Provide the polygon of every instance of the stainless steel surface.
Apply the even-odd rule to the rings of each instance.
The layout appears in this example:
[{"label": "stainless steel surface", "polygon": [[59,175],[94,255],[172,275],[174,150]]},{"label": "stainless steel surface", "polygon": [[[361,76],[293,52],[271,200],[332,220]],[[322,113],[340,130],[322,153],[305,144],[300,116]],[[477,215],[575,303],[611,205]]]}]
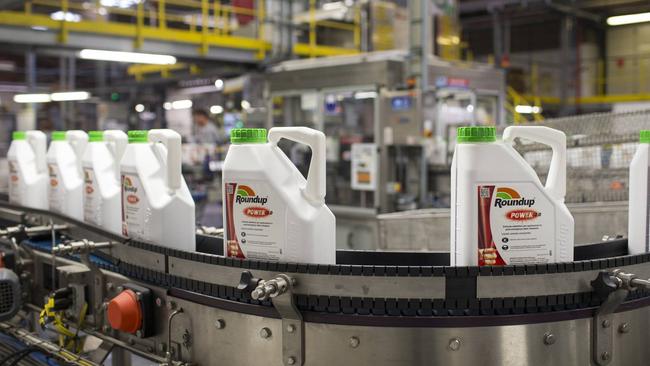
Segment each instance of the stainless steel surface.
[{"label": "stainless steel surface", "polygon": [[[443,277],[392,277],[324,275],[292,273],[292,277],[297,281],[294,292],[300,294],[309,294],[316,293],[320,295],[360,297],[398,298],[445,298],[445,282]],[[230,286],[236,286],[239,282],[243,269],[211,265],[177,258],[169,257],[169,274],[191,279]],[[275,278],[279,273],[257,270],[248,270],[257,278]]]},{"label": "stainless steel surface", "polygon": [[[594,320],[588,315],[583,319],[551,321],[542,314],[528,314],[516,316],[528,323],[518,325],[480,326],[471,318],[462,326],[430,325],[424,321],[416,326],[346,325],[366,317],[337,314],[332,324],[304,321],[291,302],[290,290],[300,294],[373,298],[436,299],[445,297],[445,279],[440,277],[338,276],[290,273],[291,278],[284,277],[287,293],[271,298],[282,319],[245,314],[171,296],[168,290],[130,279],[109,271],[101,271],[103,299],[89,298],[94,303],[112,298],[127,281],[152,289],[155,301],[151,310],[154,323],[154,336],[143,338],[111,330],[106,324],[98,330],[88,329],[90,333],[106,341],[163,363],[168,352],[169,358],[199,366],[219,364],[234,366],[259,364],[261,359],[267,365],[298,365],[303,363],[299,355],[304,352],[304,366],[359,365],[387,366],[398,365],[467,365],[502,366],[576,365],[595,366],[600,364],[594,356],[595,328]],[[607,311],[607,328],[601,320],[597,325],[612,332],[604,350],[597,352],[601,360],[608,360],[608,366],[646,366],[650,357],[647,340],[650,335],[650,306],[622,312]],[[544,275],[477,277],[478,297],[540,296],[550,294],[591,291],[589,282],[597,277],[597,271]],[[169,274],[235,287],[239,282],[243,269],[211,265],[169,257]],[[26,263],[34,279],[31,297],[40,302],[45,287],[43,265],[51,262],[52,254],[33,251],[27,254],[30,259]],[[650,278],[650,264],[620,266],[620,276],[634,283],[635,279]],[[70,273],[86,273],[89,265],[55,257],[55,265],[68,267],[58,270]],[[281,273],[251,270],[256,278],[272,279],[279,277]],[[288,338],[299,334],[304,329],[299,346]],[[222,301],[221,305],[227,308],[237,303]],[[87,282],[82,278],[75,281],[79,284]],[[384,317],[370,316],[376,320]]]},{"label": "stainless steel surface", "polygon": [[[591,282],[598,276],[599,270],[589,271],[553,274],[539,275],[513,276],[479,276],[477,279],[477,298],[489,298],[498,293],[500,297],[523,296],[540,296],[558,294],[588,292],[592,291]],[[642,265],[631,265],[633,266],[622,267],[625,271],[634,273],[644,277],[650,277],[650,267]]]},{"label": "stainless steel surface", "polygon": [[273,68],[271,72],[266,74],[266,78],[269,84],[269,89],[271,93],[293,90],[310,89],[317,89],[359,85],[388,85],[393,86],[402,82],[402,73],[403,65],[401,61],[387,60],[371,60],[366,62],[361,58],[350,58],[331,58],[340,62],[328,64],[320,64],[311,60],[302,60],[306,68],[295,68],[288,70],[280,65]]},{"label": "stainless steel surface", "polygon": [[[471,365],[499,366],[506,365],[529,366],[552,365],[562,366],[597,365],[592,360],[591,344],[592,318],[578,320],[509,326],[453,328],[406,328],[349,326],[313,323],[305,323],[305,366],[358,365],[388,366]],[[224,365],[234,366],[258,364],[262,354],[266,365],[283,365],[281,345],[281,320],[241,314],[198,305],[178,299],[174,299],[186,310],[187,324],[195,334],[203,334],[194,341],[192,360],[197,365],[213,365],[216,358]],[[644,308],[626,312],[612,314],[611,327],[616,330],[623,324],[631,324],[629,333],[614,333],[610,365],[625,366],[645,366],[650,358],[650,351],[646,343],[650,333],[650,329],[645,325],[650,317],[650,309]],[[228,331],[215,328],[213,324],[215,319],[223,319],[228,325]],[[271,334],[268,338],[260,337],[260,331],[266,328]],[[355,339],[359,342],[355,348],[351,346],[350,339]],[[549,342],[549,333],[555,341]]]}]

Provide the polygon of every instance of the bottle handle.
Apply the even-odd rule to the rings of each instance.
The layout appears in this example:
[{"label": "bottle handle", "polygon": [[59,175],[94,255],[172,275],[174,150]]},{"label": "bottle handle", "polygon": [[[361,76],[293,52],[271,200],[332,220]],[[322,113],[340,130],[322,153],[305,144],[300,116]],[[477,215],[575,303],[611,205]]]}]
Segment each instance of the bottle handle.
[{"label": "bottle handle", "polygon": [[70,130],[66,132],[66,139],[71,146],[77,158],[77,163],[78,169],[81,174],[82,171],[82,158],[86,147],[88,142],[88,136],[86,132],[79,130]]},{"label": "bottle handle", "polygon": [[174,191],[181,187],[182,167],[182,142],[180,134],[172,130],[166,129],[154,129],[149,131],[148,136],[148,140],[152,143],[161,143],[167,148],[167,160],[166,164],[167,178],[167,183],[170,189]]},{"label": "bottle handle", "polygon": [[127,134],[120,130],[105,130],[104,133],[104,139],[107,143],[110,151],[112,152],[116,163],[115,169],[116,173],[116,177],[119,182],[120,174],[120,162],[124,152],[128,143],[128,139]]},{"label": "bottle handle", "polygon": [[552,150],[552,157],[545,187],[551,196],[559,200],[564,200],[566,192],[566,135],[561,131],[547,127],[541,126],[510,126],[505,129],[503,135],[503,140],[512,143],[515,138],[524,138],[539,143],[550,146]]},{"label": "bottle handle", "polygon": [[31,130],[26,132],[26,138],[27,142],[31,145],[35,155],[37,173],[46,173],[47,171],[46,157],[47,145],[47,136],[41,131],[35,130]]},{"label": "bottle handle", "polygon": [[280,139],[285,138],[309,146],[312,152],[306,185],[303,191],[306,198],[315,204],[324,204],[326,192],[326,156],[325,152],[326,146],[326,142],[325,135],[320,131],[305,127],[274,127],[269,130],[268,138],[271,143],[277,146]]}]

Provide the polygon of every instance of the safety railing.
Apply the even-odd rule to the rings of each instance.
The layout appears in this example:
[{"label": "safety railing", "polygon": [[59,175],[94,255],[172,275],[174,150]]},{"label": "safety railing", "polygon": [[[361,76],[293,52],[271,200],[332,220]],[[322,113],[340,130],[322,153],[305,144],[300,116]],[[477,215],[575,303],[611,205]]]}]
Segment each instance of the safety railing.
[{"label": "safety railing", "polygon": [[[206,55],[212,47],[220,47],[249,50],[254,52],[257,59],[262,60],[271,49],[271,35],[267,32],[278,27],[270,27],[272,20],[267,17],[267,11],[264,0],[239,1],[235,0],[115,0],[110,7],[104,1],[44,0],[30,0],[25,2],[23,11],[0,11],[0,25],[36,27],[58,32],[61,44],[68,42],[70,32],[91,33],[133,38],[136,49],[142,46],[145,40],[152,40],[194,44],[198,45],[198,55]],[[310,16],[308,42],[294,44],[294,55],[312,57],[355,53],[359,51],[361,41],[360,20],[360,9],[355,5],[355,14],[352,21],[317,20],[315,16]],[[322,45],[317,42],[317,32],[324,28],[337,29],[352,33],[353,47],[340,47],[336,45]],[[309,14],[317,12],[315,0],[310,0]]]},{"label": "safety railing", "polygon": [[[526,66],[527,71],[523,76],[525,90],[521,93],[523,97],[531,100],[535,98],[539,99],[543,105],[558,105],[564,103],[568,105],[605,104],[632,102],[645,102],[650,101],[650,53],[602,58],[581,58],[578,68],[579,72],[570,72],[571,83],[578,88],[577,94],[572,88],[568,88],[569,82],[563,79],[561,69],[567,66],[562,63],[553,61],[534,62]],[[560,93],[564,87],[567,95],[563,101]]]},{"label": "safety railing", "polygon": [[519,124],[531,121],[539,122],[543,120],[541,101],[538,97],[527,98],[520,94],[514,88],[507,86],[507,99],[505,104],[505,108],[512,117],[512,122],[515,124]]}]

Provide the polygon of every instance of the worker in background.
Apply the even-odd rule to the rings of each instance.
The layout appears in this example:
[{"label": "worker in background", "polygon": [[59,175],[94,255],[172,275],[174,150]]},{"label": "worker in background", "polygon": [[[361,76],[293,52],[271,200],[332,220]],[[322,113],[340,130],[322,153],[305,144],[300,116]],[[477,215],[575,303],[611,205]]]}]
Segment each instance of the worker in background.
[{"label": "worker in background", "polygon": [[205,110],[197,109],[192,112],[194,123],[194,135],[193,142],[201,144],[214,144],[218,145],[226,142],[226,136],[223,128],[218,127],[217,124],[210,119],[208,114]]}]

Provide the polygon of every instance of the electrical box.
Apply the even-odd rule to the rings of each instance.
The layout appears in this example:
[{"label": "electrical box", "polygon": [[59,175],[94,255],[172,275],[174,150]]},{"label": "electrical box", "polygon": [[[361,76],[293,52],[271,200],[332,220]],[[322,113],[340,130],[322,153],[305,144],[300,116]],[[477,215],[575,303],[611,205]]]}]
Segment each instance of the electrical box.
[{"label": "electrical box", "polygon": [[384,91],[380,92],[380,108],[381,112],[378,117],[382,136],[383,145],[414,145],[419,144],[422,134],[422,114],[420,113],[421,107],[419,92],[414,90]]}]

